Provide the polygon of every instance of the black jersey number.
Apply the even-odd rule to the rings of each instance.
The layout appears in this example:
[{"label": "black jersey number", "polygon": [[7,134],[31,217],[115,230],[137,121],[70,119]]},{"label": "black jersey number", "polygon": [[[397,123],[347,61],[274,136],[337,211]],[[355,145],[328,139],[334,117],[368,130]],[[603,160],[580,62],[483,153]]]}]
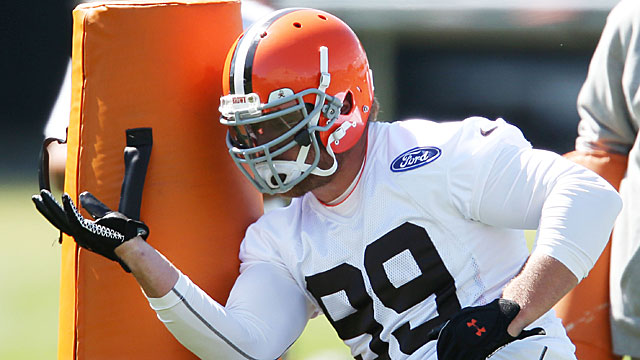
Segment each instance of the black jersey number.
[{"label": "black jersey number", "polygon": [[[456,296],[454,279],[448,271],[424,228],[410,223],[405,223],[368,245],[365,250],[364,263],[371,287],[378,298],[384,305],[398,313],[406,311],[434,294],[439,315],[412,329],[408,322],[393,331],[393,335],[397,340],[403,353],[409,355],[426,343],[428,332],[462,308]],[[342,340],[347,340],[366,333],[372,336],[369,348],[378,355],[378,359],[389,359],[388,344],[380,339],[380,333],[383,328],[374,318],[373,301],[366,291],[365,280],[359,268],[344,263],[327,271],[306,277],[307,287],[325,313],[329,314],[321,298],[344,291],[349,302],[355,311],[335,321],[330,316],[326,316]],[[419,269],[420,274],[397,287],[393,283],[387,274],[384,264],[395,257],[402,256],[406,259],[409,254]]]}]

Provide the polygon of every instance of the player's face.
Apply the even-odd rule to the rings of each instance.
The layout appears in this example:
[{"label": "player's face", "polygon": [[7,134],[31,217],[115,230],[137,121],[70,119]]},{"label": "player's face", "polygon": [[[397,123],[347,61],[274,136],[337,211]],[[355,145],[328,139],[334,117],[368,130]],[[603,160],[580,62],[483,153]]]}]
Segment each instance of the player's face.
[{"label": "player's face", "polygon": [[[329,176],[319,176],[311,174],[304,179],[290,190],[281,194],[281,196],[293,198],[302,196],[307,193],[331,182],[337,172]],[[321,147],[321,154],[318,167],[323,169],[330,168],[333,163],[333,160],[329,154]],[[314,150],[313,147],[309,150],[309,158],[314,157]],[[340,162],[340,154],[335,154],[339,165]]]},{"label": "player's face", "polygon": [[[334,176],[318,176],[311,174],[290,190],[279,195],[291,198],[303,196],[304,194],[329,183]],[[287,129],[292,127],[303,119],[304,115],[300,112],[292,114],[285,120],[275,124],[266,131],[269,135],[264,139],[273,139],[287,130],[280,124],[287,123]],[[320,160],[318,166],[320,168],[327,168],[331,167],[333,160],[329,154],[324,149],[320,144]],[[280,160],[295,161],[300,150],[300,146],[296,146],[277,157],[274,160]],[[307,158],[309,161],[315,157],[315,150],[313,146],[310,146]],[[275,110],[281,109],[295,104],[295,102],[290,102]],[[290,140],[288,139],[283,143],[286,143]]]},{"label": "player's face", "polygon": [[[234,127],[230,128],[230,135],[235,145],[241,148],[251,148],[266,144],[276,139],[291,129],[304,119],[304,112],[300,110],[285,115],[261,122],[240,127]],[[311,174],[290,190],[279,195],[286,197],[299,197],[310,191],[326,184],[331,181],[332,176],[318,176]],[[273,160],[282,160],[295,162],[298,156],[300,149],[300,145],[295,144],[292,148],[273,158]],[[318,166],[321,168],[329,168],[333,163],[333,159],[320,144],[321,152]],[[290,136],[277,144],[269,147],[269,152],[274,153],[284,146],[294,141],[294,136]],[[267,112],[263,113],[263,115],[290,107],[296,105],[295,100],[280,106],[272,108]],[[310,146],[307,156],[307,162],[310,163],[315,156],[314,146]],[[259,152],[252,155],[256,157],[264,156],[264,153]],[[307,106],[307,110],[310,112],[313,106]],[[300,131],[308,131],[304,129]],[[284,175],[282,179],[284,182]]]}]

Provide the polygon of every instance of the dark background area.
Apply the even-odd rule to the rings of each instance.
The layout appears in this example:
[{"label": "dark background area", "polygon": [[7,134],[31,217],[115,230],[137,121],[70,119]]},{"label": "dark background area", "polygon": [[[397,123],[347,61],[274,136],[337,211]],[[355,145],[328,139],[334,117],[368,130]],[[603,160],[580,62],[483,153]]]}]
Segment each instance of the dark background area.
[{"label": "dark background area", "polygon": [[0,23],[2,56],[1,60],[2,84],[0,110],[0,184],[4,178],[20,178],[27,176],[37,177],[37,166],[40,148],[43,137],[43,130],[57,95],[71,50],[72,19],[70,14],[75,3],[64,0],[41,0],[39,1],[4,1],[0,11]]},{"label": "dark background area", "polygon": [[491,119],[502,118],[520,128],[528,139],[535,147],[563,153],[573,150],[579,120],[576,108],[576,98],[586,75],[592,52],[592,48],[564,51],[561,47],[544,49],[528,48],[524,48],[473,47],[462,50],[433,47],[425,48],[401,47],[399,51],[397,99],[403,99],[397,108],[398,118],[422,117],[438,121],[462,119],[471,116],[482,116]]},{"label": "dark background area", "polygon": [[[520,127],[534,146],[562,153],[572,150],[578,119],[575,104],[576,97],[587,72],[587,67],[608,11],[603,10],[587,12],[567,22],[530,28],[510,21],[507,27],[500,22],[514,17],[500,15],[494,18],[481,14],[466,17],[456,13],[447,20],[461,21],[454,31],[438,23],[437,14],[428,19],[413,20],[425,28],[417,27],[413,30],[394,21],[389,24],[364,21],[360,15],[377,16],[372,12],[351,12],[338,9],[334,11],[352,25],[362,37],[376,75],[377,94],[391,121],[411,117],[423,117],[439,121],[460,119],[474,115],[496,118],[500,117]],[[57,96],[71,48],[72,19],[71,12],[76,3],[71,0],[42,0],[33,2],[17,1],[3,3],[1,11],[2,89],[0,108],[0,180],[10,178],[22,179],[37,176],[37,167],[44,126]],[[291,4],[276,3],[277,7]]]}]

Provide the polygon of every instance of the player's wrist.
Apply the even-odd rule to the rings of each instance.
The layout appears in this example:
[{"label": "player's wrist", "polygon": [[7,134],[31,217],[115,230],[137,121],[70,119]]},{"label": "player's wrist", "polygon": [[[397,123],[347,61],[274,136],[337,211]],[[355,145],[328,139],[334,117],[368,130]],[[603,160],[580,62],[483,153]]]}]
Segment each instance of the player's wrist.
[{"label": "player's wrist", "polygon": [[508,300],[513,301],[520,306],[520,310],[516,316],[509,324],[507,328],[507,331],[510,336],[516,337],[521,334],[525,327],[531,323],[536,319],[531,317],[529,309],[526,305],[516,299],[511,299],[503,297]]},{"label": "player's wrist", "polygon": [[517,314],[513,319],[507,326],[507,333],[513,337],[517,337],[524,329],[528,324],[526,319],[527,309],[525,305],[515,297],[509,295],[506,289],[501,298],[507,300],[512,301],[519,306],[519,310]]},{"label": "player's wrist", "polygon": [[115,254],[124,262],[129,266],[137,261],[135,260],[139,258],[144,255],[144,247],[148,245],[142,236],[138,235],[131,239],[122,243],[114,249]]}]

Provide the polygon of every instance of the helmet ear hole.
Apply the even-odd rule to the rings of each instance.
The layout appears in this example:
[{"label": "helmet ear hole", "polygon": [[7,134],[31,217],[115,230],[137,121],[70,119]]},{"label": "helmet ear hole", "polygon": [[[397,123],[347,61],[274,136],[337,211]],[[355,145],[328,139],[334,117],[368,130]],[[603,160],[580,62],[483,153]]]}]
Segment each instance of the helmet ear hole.
[{"label": "helmet ear hole", "polygon": [[351,91],[348,91],[343,101],[343,104],[340,110],[340,114],[342,115],[346,115],[350,114],[353,109],[353,96]]},{"label": "helmet ear hole", "polygon": [[314,110],[315,106],[315,105],[311,103],[305,102],[305,106],[307,113],[311,113]]}]

